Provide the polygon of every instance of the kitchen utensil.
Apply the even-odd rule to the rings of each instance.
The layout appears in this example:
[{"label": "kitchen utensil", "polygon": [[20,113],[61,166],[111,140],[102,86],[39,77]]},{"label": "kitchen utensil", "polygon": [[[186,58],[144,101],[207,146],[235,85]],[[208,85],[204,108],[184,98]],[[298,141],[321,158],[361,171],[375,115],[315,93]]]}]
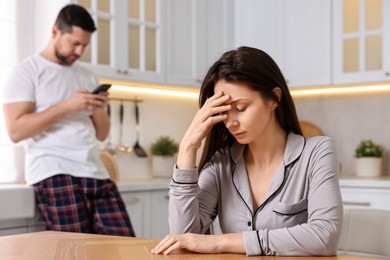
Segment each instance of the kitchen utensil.
[{"label": "kitchen utensil", "polygon": [[[112,135],[112,130],[107,139],[106,147],[105,145],[105,150],[112,155],[115,155],[116,154],[116,150],[114,149],[111,141]],[[107,105],[107,112],[110,119],[111,117],[111,110],[109,102]]]},{"label": "kitchen utensil", "polygon": [[116,183],[119,179],[119,170],[116,159],[116,156],[110,153],[106,150],[101,150],[100,153],[100,159],[101,159],[109,174],[111,180],[115,181]]},{"label": "kitchen utensil", "polygon": [[120,151],[129,153],[132,152],[132,147],[124,145],[123,142],[123,126],[124,112],[123,101],[121,101],[120,106],[120,141],[118,145],[117,143],[116,149]]},{"label": "kitchen utensil", "polygon": [[147,157],[147,153],[145,151],[139,144],[139,135],[140,131],[139,118],[139,113],[138,102],[135,102],[135,109],[136,127],[136,142],[133,147],[133,149],[135,152],[137,156],[142,157]]}]

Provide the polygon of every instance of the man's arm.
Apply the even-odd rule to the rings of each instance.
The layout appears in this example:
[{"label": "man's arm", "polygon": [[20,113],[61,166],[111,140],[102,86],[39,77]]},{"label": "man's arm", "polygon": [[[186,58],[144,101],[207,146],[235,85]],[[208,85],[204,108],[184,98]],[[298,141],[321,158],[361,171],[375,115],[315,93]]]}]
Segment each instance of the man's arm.
[{"label": "man's arm", "polygon": [[95,128],[96,134],[96,138],[100,141],[102,141],[106,139],[108,135],[110,128],[110,121],[108,115],[108,114],[105,109],[106,104],[106,100],[102,102],[104,103],[97,105],[94,104],[93,111],[91,118],[93,122]]},{"label": "man's arm", "polygon": [[[96,113],[96,116],[101,113],[100,109],[106,101],[106,97],[97,97],[100,95],[93,95],[86,91],[82,90],[72,95],[71,97],[58,103],[43,111],[39,112],[35,112],[35,102],[21,102],[9,103],[4,105],[4,112],[7,130],[11,140],[15,143],[28,138],[38,135],[52,126],[68,114],[86,110],[89,106],[93,106],[94,114]],[[94,124],[100,126],[102,123],[96,124],[94,120]],[[99,131],[97,126],[97,136]]]}]

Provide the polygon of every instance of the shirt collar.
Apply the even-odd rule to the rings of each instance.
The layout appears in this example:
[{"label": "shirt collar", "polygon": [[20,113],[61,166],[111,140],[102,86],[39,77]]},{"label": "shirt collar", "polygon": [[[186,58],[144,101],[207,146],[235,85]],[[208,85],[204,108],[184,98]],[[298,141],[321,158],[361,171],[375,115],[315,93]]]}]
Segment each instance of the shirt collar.
[{"label": "shirt collar", "polygon": [[[287,138],[287,142],[285,151],[284,156],[284,165],[288,165],[295,161],[301,154],[303,150],[305,143],[305,139],[303,136],[291,133],[289,133]],[[230,150],[231,157],[234,163],[237,164],[237,163],[243,156],[246,145],[239,144],[238,142],[235,142],[232,146]]]}]

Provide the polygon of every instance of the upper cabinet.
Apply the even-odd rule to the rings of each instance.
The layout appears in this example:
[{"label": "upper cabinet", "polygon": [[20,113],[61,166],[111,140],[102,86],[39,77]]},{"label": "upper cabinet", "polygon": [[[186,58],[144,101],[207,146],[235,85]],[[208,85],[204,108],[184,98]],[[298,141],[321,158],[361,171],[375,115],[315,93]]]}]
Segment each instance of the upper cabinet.
[{"label": "upper cabinet", "polygon": [[84,54],[80,59],[88,65],[96,72],[99,77],[103,77],[142,81],[163,82],[165,75],[163,69],[163,55],[164,51],[163,30],[163,22],[164,16],[159,0],[78,0],[77,2],[88,10],[93,17],[97,26],[97,31],[92,35],[91,43],[86,50]]},{"label": "upper cabinet", "polygon": [[331,0],[297,0],[293,1],[285,0],[267,1],[269,0],[247,0],[243,1],[235,0],[235,47],[245,45],[255,47],[265,51],[276,61],[283,73],[289,86],[329,85],[331,81]]},{"label": "upper cabinet", "polygon": [[36,18],[35,26],[41,30],[41,24],[47,23],[48,14],[52,15],[57,7],[69,2],[76,2],[86,7],[91,13],[99,29],[92,36],[91,43],[80,60],[87,64],[100,77],[178,85],[200,86],[204,76],[208,69],[220,56],[224,51],[243,45],[252,46],[263,50],[273,57],[281,69],[290,87],[313,86],[336,84],[388,81],[390,76],[390,0],[202,0],[40,0],[47,4],[36,6],[42,19]]},{"label": "upper cabinet", "polygon": [[390,77],[390,1],[386,0],[334,0],[333,5],[333,9],[334,21],[333,25],[334,63],[333,65],[334,83],[354,83],[384,81],[388,81]]},{"label": "upper cabinet", "polygon": [[232,5],[230,0],[166,0],[167,24],[166,30],[167,42],[167,55],[166,59],[167,71],[167,83],[183,85],[200,86],[207,69],[218,59],[221,54],[231,46],[233,34],[231,30],[233,23],[230,13],[232,12]]},{"label": "upper cabinet", "polygon": [[208,67],[230,46],[232,35],[230,28],[233,24],[229,14],[231,10],[231,0],[165,0],[80,0],[76,2],[87,8],[95,19],[98,29],[93,35],[90,45],[81,59],[95,71],[99,77],[104,77],[140,81],[179,85],[199,86]]}]

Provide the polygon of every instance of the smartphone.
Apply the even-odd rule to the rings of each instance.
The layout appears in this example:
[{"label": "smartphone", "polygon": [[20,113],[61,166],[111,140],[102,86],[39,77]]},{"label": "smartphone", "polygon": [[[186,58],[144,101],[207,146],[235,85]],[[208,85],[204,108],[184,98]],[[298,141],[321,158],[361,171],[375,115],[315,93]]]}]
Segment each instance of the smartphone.
[{"label": "smartphone", "polygon": [[111,84],[102,84],[100,85],[94,89],[91,93],[94,94],[98,94],[100,92],[104,92],[108,91],[108,90],[111,86]]}]

